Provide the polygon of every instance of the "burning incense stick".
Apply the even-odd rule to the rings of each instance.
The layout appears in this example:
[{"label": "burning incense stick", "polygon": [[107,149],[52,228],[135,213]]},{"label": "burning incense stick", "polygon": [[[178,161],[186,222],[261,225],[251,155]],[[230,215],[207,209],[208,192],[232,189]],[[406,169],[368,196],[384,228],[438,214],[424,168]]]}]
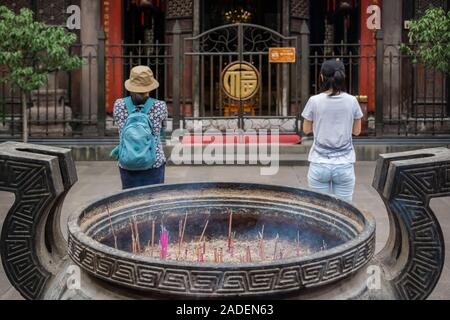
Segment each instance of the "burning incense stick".
[{"label": "burning incense stick", "polygon": [[151,257],[153,257],[154,244],[155,234],[155,220],[153,220],[152,223],[152,229],[151,233],[152,231],[151,246]]},{"label": "burning incense stick", "polygon": [[196,245],[196,250],[197,262],[200,262],[200,249],[199,245]]},{"label": "burning incense stick", "polygon": [[136,246],[136,250],[139,255],[141,253],[140,242],[139,231],[137,222],[135,218],[134,219],[135,236]]},{"label": "burning incense stick", "polygon": [[278,243],[279,235],[278,233],[275,239],[274,251],[273,256],[273,260],[277,259],[276,258],[277,249]]},{"label": "burning incense stick", "polygon": [[132,247],[132,253],[134,254],[136,253],[135,238],[133,224],[131,218],[130,220],[130,227],[131,231]]},{"label": "burning incense stick", "polygon": [[259,251],[261,260],[262,258],[263,260],[265,255],[264,252],[264,226],[263,224],[261,232],[259,233],[260,237],[260,246]]},{"label": "burning incense stick", "polygon": [[162,226],[161,237],[161,259],[165,260],[167,256],[168,238],[168,232],[165,227]]},{"label": "burning incense stick", "polygon": [[234,211],[230,210],[229,221],[228,239],[228,251],[231,252],[232,242],[232,224],[233,212]]},{"label": "burning incense stick", "polygon": [[300,232],[298,229],[297,236],[297,244],[296,248],[297,256],[300,256]]},{"label": "burning incense stick", "polygon": [[180,245],[182,246],[184,238],[185,231],[186,227],[188,212],[186,212],[185,215],[183,226],[181,234]]},{"label": "burning incense stick", "polygon": [[250,263],[252,262],[251,253],[250,246],[247,246],[247,255],[248,259],[247,257],[247,262],[251,262]]},{"label": "burning incense stick", "polygon": [[114,245],[116,250],[118,248],[117,245],[117,236],[116,236],[114,228],[113,229],[112,221],[108,205],[106,205],[106,207],[109,219],[110,227],[114,240]]},{"label": "burning incense stick", "polygon": [[207,228],[209,221],[209,219],[207,219],[201,235],[200,238],[199,242],[200,241],[201,243],[204,237],[205,233],[205,232]]},{"label": "burning incense stick", "polygon": [[179,220],[178,238],[178,248],[177,261],[178,259],[179,258],[181,254],[182,244],[181,240],[183,224],[182,220]]}]

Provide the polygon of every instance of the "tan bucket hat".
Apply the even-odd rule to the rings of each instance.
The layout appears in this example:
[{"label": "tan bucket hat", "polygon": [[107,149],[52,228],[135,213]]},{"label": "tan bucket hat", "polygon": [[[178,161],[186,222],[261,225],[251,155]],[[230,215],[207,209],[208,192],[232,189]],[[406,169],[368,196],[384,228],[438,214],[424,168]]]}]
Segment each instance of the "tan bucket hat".
[{"label": "tan bucket hat", "polygon": [[130,75],[130,79],[125,81],[125,87],[129,92],[140,93],[146,93],[154,90],[159,87],[159,82],[155,79],[152,71],[149,67],[145,66],[136,66],[131,70]]}]

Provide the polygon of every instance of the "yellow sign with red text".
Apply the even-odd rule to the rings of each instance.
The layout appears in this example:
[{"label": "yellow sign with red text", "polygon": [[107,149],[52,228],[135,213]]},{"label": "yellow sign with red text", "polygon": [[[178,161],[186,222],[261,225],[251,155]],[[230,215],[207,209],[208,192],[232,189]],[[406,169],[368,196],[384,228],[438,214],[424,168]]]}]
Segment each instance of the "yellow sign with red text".
[{"label": "yellow sign with red text", "polygon": [[272,48],[269,48],[269,62],[272,63],[295,63],[296,61],[296,48],[294,47],[276,47]]}]

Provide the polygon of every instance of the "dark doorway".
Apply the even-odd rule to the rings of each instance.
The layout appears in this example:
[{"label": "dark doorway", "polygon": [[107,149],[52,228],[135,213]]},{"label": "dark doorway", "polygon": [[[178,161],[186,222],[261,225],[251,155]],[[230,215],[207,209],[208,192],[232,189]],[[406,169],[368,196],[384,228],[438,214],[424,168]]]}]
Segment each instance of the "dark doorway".
[{"label": "dark doorway", "polygon": [[280,13],[281,1],[239,0],[202,0],[202,30],[205,31],[215,27],[236,22],[250,23],[264,26],[276,31],[280,32]]},{"label": "dark doorway", "polygon": [[320,92],[320,68],[323,61],[334,58],[342,59],[346,67],[347,83],[347,91],[352,94],[358,94],[359,86],[359,66],[361,62],[360,56],[361,52],[360,44],[360,13],[361,9],[359,0],[310,0],[310,65],[311,83],[310,92],[316,94]]},{"label": "dark doorway", "polygon": [[352,0],[310,0],[310,30],[311,34],[310,38],[310,42],[314,44],[333,43],[340,43],[355,44],[359,42],[360,34],[360,1]]},{"label": "dark doorway", "polygon": [[134,66],[141,65],[145,65],[151,68],[156,78],[160,83],[160,87],[150,94],[157,99],[164,96],[165,88],[165,79],[166,73],[164,57],[168,48],[164,46],[165,34],[165,24],[164,1],[160,0],[123,0],[123,43],[122,47],[123,69],[124,75],[128,75],[130,71]]},{"label": "dark doorway", "polygon": [[159,6],[157,1],[148,1],[126,0],[124,2],[124,17],[123,21],[124,41],[125,44],[135,44],[139,43],[146,44],[155,44],[157,41],[162,44],[164,37],[164,28],[165,24],[161,1],[159,1]]}]

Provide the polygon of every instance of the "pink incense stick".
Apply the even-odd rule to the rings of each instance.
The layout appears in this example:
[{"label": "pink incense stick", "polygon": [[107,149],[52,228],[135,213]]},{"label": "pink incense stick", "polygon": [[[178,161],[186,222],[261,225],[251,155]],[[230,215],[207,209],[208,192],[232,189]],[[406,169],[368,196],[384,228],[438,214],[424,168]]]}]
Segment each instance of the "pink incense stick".
[{"label": "pink incense stick", "polygon": [[231,252],[232,240],[232,225],[233,213],[231,210],[229,216],[229,220],[228,237],[228,252]]},{"label": "pink incense stick", "polygon": [[168,231],[164,228],[166,227],[162,227],[161,238],[161,259],[166,259],[167,255],[168,240],[169,236],[168,235]]}]

